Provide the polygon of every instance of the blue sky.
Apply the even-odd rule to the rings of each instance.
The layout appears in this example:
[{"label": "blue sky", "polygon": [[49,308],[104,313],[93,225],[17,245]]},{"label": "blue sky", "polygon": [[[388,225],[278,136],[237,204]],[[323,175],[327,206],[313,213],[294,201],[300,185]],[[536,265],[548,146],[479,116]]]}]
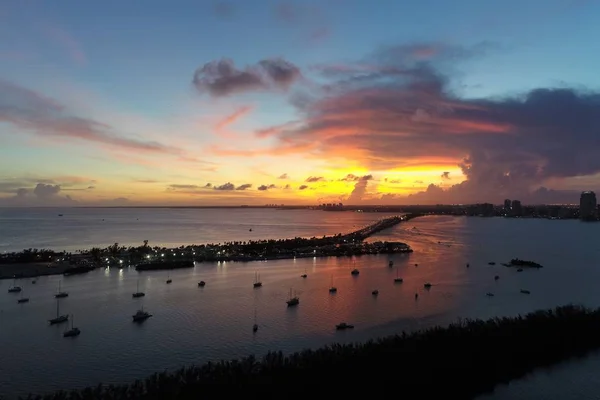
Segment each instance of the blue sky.
[{"label": "blue sky", "polygon": [[[281,58],[295,65],[310,82],[321,82],[312,68],[316,65],[346,65],[370,61],[375,54],[395,46],[448,46],[465,49],[483,46],[483,50],[470,57],[446,60],[438,68],[452,78],[446,89],[463,98],[519,97],[536,88],[599,89],[600,38],[600,0],[537,0],[523,1],[425,0],[417,2],[349,0],[293,1],[97,1],[41,1],[5,0],[0,7],[0,79],[60,102],[72,114],[110,125],[116,133],[159,142],[176,142],[220,167],[218,171],[181,165],[176,174],[158,166],[132,162],[117,169],[111,154],[99,154],[92,144],[75,147],[70,141],[51,147],[32,139],[23,124],[0,120],[0,137],[7,145],[0,152],[5,158],[0,167],[11,180],[25,174],[66,186],[71,183],[54,179],[84,172],[90,181],[107,181],[101,201],[114,197],[147,197],[147,193],[154,193],[153,201],[159,201],[158,187],[128,190],[121,176],[158,176],[165,185],[181,183],[176,179],[246,183],[245,178],[235,176],[234,171],[269,170],[273,178],[287,170],[268,157],[217,159],[208,149],[226,145],[231,149],[246,150],[256,143],[250,132],[302,118],[303,114],[290,99],[298,93],[246,92],[220,98],[200,93],[191,85],[194,71],[209,62],[227,57],[240,69],[268,58]],[[235,121],[238,137],[214,135],[209,126],[244,107],[249,107],[248,116]],[[357,165],[350,160],[346,169],[337,162],[323,173],[374,172],[382,177],[392,169],[377,169],[370,165]],[[318,174],[325,161],[295,153],[297,174]],[[452,185],[461,183],[460,158],[454,164]],[[267,138],[258,148],[277,143],[280,137]],[[248,179],[257,187],[257,172],[249,173]],[[294,86],[296,92],[306,91],[306,83]],[[338,190],[354,191],[353,184]],[[10,186],[7,195],[17,190]]]}]

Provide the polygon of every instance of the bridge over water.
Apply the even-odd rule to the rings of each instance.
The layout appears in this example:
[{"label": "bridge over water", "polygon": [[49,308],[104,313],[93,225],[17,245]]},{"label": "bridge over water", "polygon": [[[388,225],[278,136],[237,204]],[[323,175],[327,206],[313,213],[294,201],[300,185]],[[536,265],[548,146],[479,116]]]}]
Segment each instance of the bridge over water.
[{"label": "bridge over water", "polygon": [[355,231],[342,235],[340,239],[347,240],[362,241],[375,234],[386,229],[388,229],[404,221],[408,221],[422,215],[418,214],[408,214],[404,215],[398,216],[393,216],[381,219],[369,225],[363,227]]}]

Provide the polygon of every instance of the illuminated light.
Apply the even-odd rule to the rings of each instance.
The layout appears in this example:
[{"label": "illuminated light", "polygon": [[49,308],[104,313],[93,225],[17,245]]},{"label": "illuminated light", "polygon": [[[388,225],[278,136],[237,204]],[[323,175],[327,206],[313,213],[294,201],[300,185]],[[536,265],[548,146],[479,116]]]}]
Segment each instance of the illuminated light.
[{"label": "illuminated light", "polygon": [[150,257],[150,255],[145,256],[147,257],[148,260]]},{"label": "illuminated light", "polygon": [[119,260],[119,263],[122,264],[123,264],[123,260]]},{"label": "illuminated light", "polygon": [[161,258],[162,257],[166,256],[163,254],[165,253],[161,254]]}]

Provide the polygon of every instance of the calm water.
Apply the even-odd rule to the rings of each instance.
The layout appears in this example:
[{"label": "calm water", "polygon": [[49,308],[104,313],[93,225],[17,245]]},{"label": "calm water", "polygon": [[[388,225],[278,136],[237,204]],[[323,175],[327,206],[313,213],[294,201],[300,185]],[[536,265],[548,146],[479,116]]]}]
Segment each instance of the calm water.
[{"label": "calm water", "polygon": [[[416,252],[392,257],[398,269],[387,267],[388,256],[335,259],[310,259],[244,263],[198,264],[194,269],[172,272],[173,283],[166,286],[167,273],[111,269],[63,279],[63,287],[71,296],[61,301],[61,312],[75,314],[75,325],[81,328],[82,335],[72,340],[61,337],[65,326],[47,326],[47,319],[55,315],[54,293],[61,277],[41,277],[35,286],[26,280],[20,283],[31,300],[29,304],[17,305],[18,296],[5,293],[12,281],[0,281],[0,392],[10,395],[93,384],[127,382],[157,371],[214,359],[229,358],[275,350],[292,351],[333,342],[360,341],[405,330],[452,322],[459,317],[486,317],[517,314],[572,302],[598,307],[600,303],[597,233],[600,226],[572,221],[521,220],[440,217],[427,217],[408,222],[373,239],[407,241]],[[144,239],[163,244],[195,243],[270,237],[310,236],[345,231],[379,218],[381,214],[329,213],[316,211],[114,210],[67,210],[60,221],[52,210],[29,211],[21,217],[13,211],[0,217],[0,241],[7,249],[25,247],[77,248],[109,243],[138,244]],[[523,380],[501,387],[485,399],[526,398],[543,399],[560,392],[562,399],[596,398],[600,382],[591,371],[600,367],[600,355],[538,372]],[[514,257],[536,260],[546,266],[543,270],[518,272],[498,265]],[[132,324],[131,315],[142,305],[155,316],[142,325]],[[300,295],[300,306],[288,310],[285,303],[291,287]],[[357,325],[353,331],[335,332],[334,325],[343,321]],[[252,289],[255,270],[261,274],[263,288]],[[147,296],[141,299],[130,298],[138,283]],[[339,293],[331,296],[328,291],[332,276]],[[405,279],[403,285],[393,285],[397,272]],[[260,329],[252,335],[255,310]],[[353,278],[349,272],[355,266],[361,270],[360,276]],[[429,292],[422,288],[426,281],[435,284]],[[204,289],[196,287],[199,279],[208,282]],[[377,299],[370,294],[376,287],[381,292]],[[531,290],[530,296],[519,294],[521,288]],[[486,292],[496,293],[492,299],[485,296]],[[488,261],[497,261],[496,267],[487,265]],[[16,246],[17,239],[28,245]],[[299,278],[306,270],[308,279]]]}]

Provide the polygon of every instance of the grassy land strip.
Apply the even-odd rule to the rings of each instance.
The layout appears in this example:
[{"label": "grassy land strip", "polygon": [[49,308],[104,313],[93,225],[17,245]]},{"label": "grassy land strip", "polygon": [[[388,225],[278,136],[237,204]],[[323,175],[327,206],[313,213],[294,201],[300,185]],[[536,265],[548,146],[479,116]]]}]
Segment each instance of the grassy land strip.
[{"label": "grassy land strip", "polygon": [[286,388],[291,391],[285,398],[295,397],[301,393],[316,390],[314,385],[320,386],[318,392],[337,390],[343,394],[360,387],[373,393],[385,389],[388,393],[396,390],[404,396],[419,395],[426,398],[437,395],[441,398],[468,399],[492,389],[495,385],[521,377],[536,368],[548,366],[570,358],[583,355],[600,346],[600,310],[591,310],[576,306],[564,306],[553,310],[541,311],[513,318],[496,318],[488,320],[464,320],[446,327],[437,327],[409,334],[405,333],[361,344],[333,345],[314,350],[307,350],[287,356],[279,352],[271,352],[261,359],[250,357],[235,361],[227,361],[183,368],[170,373],[158,373],[128,385],[114,386],[100,386],[77,391],[63,392],[42,396],[30,396],[31,399],[178,399],[214,397],[217,392],[207,391],[205,384],[278,384],[254,386],[246,397],[281,397]]}]

